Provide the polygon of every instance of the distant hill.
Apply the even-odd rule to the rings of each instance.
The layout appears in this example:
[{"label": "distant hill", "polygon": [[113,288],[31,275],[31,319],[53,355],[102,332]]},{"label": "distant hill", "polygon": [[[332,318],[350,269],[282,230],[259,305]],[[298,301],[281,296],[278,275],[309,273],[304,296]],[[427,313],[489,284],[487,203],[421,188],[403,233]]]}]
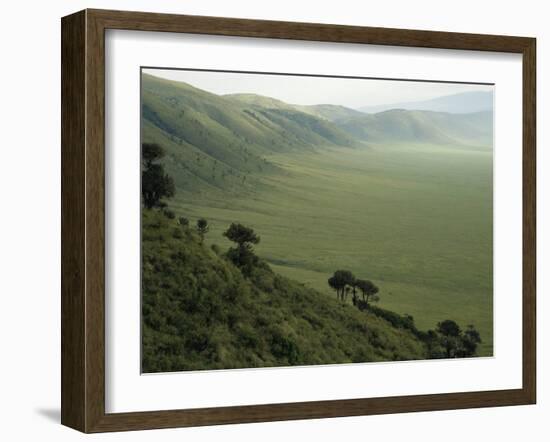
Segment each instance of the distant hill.
[{"label": "distant hill", "polygon": [[144,210],[142,216],[142,315],[143,321],[142,368],[145,373],[189,370],[242,368],[421,359],[429,357],[425,342],[401,324],[405,318],[385,311],[386,320],[369,311],[361,311],[350,304],[345,304],[272,272],[268,266],[260,263],[250,277],[246,278],[221,252],[202,245],[194,229],[181,226],[158,211]]},{"label": "distant hill", "polygon": [[488,111],[492,111],[493,107],[493,93],[486,91],[477,91],[473,92],[467,92],[444,96],[428,100],[411,102],[406,102],[362,107],[358,110],[368,113],[377,113],[393,109],[416,110],[420,110],[451,113],[474,113]]},{"label": "distant hill", "polygon": [[296,105],[298,109],[311,114],[328,120],[333,122],[337,122],[343,119],[358,117],[364,115],[364,113],[343,106],[327,104],[321,104],[317,105],[302,106]]},{"label": "distant hill", "polygon": [[[277,152],[310,151],[326,148],[363,148],[370,143],[407,142],[491,147],[492,138],[492,112],[482,112],[463,114],[423,111],[392,110],[375,114],[366,114],[342,106],[327,104],[306,106],[289,104],[273,98],[252,94],[216,95],[183,83],[144,74],[142,78],[142,141],[148,143],[159,143],[167,153],[164,163],[168,173],[174,178],[177,188],[192,192],[202,191],[241,192],[262,185],[262,175],[281,172],[270,160],[270,155]],[[446,99],[457,102],[457,95]]]},{"label": "distant hill", "polygon": [[408,142],[452,145],[482,146],[490,148],[492,145],[493,129],[492,121],[494,115],[489,111],[466,114],[456,114],[427,111],[391,110],[387,111],[339,121],[337,123],[341,129],[361,140],[369,142]]}]

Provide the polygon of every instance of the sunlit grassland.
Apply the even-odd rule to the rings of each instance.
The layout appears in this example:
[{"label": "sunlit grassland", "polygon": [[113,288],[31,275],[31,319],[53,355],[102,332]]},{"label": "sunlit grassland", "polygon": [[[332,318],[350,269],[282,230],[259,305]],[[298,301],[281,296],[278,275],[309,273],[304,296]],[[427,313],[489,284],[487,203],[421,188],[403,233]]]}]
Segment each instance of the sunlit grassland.
[{"label": "sunlit grassland", "polygon": [[207,217],[211,226],[207,241],[224,247],[229,246],[222,234],[230,222],[236,221],[253,227],[262,238],[256,249],[258,254],[269,262],[276,272],[315,288],[329,296],[335,296],[326,283],[328,277],[337,269],[349,269],[359,277],[375,281],[380,286],[380,306],[401,313],[412,314],[420,329],[434,328],[437,322],[446,319],[456,320],[463,327],[473,323],[482,335],[481,355],[491,355],[492,348],[492,156],[488,149],[467,150],[450,146],[402,145],[374,145],[367,149],[334,148],[302,153],[273,154],[268,159],[286,172],[262,176],[261,190],[231,196],[219,191],[195,193],[179,189],[173,207],[180,216],[186,216],[193,222],[199,217]]}]

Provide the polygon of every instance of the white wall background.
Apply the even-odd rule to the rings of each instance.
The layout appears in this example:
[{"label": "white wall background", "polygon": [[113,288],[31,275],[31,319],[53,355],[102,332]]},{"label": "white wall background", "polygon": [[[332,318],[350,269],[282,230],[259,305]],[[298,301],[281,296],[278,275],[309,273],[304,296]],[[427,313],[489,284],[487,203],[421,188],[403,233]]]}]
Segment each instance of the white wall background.
[{"label": "white wall background", "polygon": [[550,130],[545,123],[550,119],[550,85],[544,80],[550,78],[550,31],[545,2],[533,0],[519,2],[466,0],[451,2],[432,0],[370,2],[347,0],[334,2],[282,0],[268,2],[239,0],[135,1],[106,0],[38,1],[20,0],[4,4],[2,9],[0,87],[1,140],[0,187],[2,210],[0,214],[0,329],[2,359],[0,363],[0,436],[2,440],[47,440],[64,441],[83,440],[85,436],[59,425],[60,385],[60,17],[86,7],[360,25],[533,36],[538,38],[538,68],[539,280],[538,288],[539,300],[539,403],[535,406],[273,423],[97,435],[91,437],[96,440],[185,440],[264,441],[297,440],[305,438],[321,441],[348,438],[420,441],[484,441],[547,440],[550,433],[550,385],[545,375],[550,370],[550,324],[544,320],[550,304],[544,297],[550,290],[550,278],[544,269],[550,267],[550,230],[544,228],[550,223],[550,172],[550,154],[542,147],[550,143]]}]

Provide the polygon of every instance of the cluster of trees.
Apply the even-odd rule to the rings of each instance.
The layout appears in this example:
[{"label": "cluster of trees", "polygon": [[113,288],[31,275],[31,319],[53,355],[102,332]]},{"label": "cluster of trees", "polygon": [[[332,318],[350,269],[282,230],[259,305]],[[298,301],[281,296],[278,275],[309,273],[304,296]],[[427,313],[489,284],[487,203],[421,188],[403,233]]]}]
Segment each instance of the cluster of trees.
[{"label": "cluster of trees", "polygon": [[328,280],[328,285],[335,290],[338,299],[345,302],[351,293],[353,305],[358,305],[359,300],[358,291],[360,291],[362,296],[362,301],[367,304],[379,301],[379,289],[372,281],[363,279],[356,278],[350,270],[337,270]]},{"label": "cluster of trees", "polygon": [[[379,301],[379,289],[372,281],[356,278],[350,270],[337,270],[328,280],[328,285],[335,290],[338,299],[345,302],[351,293],[353,305],[362,311],[366,310],[375,315],[389,322],[395,327],[409,330],[418,338],[426,344],[429,358],[458,358],[471,357],[476,355],[477,348],[481,341],[480,333],[470,324],[466,330],[462,330],[455,321],[448,319],[438,323],[436,329],[426,332],[418,330],[415,325],[413,317],[409,315],[402,316],[392,311],[373,306],[372,303]],[[357,295],[360,291],[362,299]]]},{"label": "cluster of trees", "polygon": [[[469,325],[466,330],[461,330],[460,326],[454,321],[448,319],[437,324],[436,333],[437,343],[441,348],[438,354],[434,351],[432,345],[432,357],[459,358],[470,357],[476,355],[477,346],[482,342],[479,332],[475,329],[473,325]],[[429,336],[432,333],[428,332]]]}]

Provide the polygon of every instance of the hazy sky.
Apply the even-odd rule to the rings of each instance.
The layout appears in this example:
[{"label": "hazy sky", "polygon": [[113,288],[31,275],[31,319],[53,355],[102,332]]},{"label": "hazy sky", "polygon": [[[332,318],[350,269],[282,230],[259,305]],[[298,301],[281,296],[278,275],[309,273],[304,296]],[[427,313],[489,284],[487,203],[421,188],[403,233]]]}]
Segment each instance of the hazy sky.
[{"label": "hazy sky", "polygon": [[376,105],[399,103],[429,99],[441,96],[472,91],[491,91],[493,86],[464,84],[434,83],[388,80],[357,79],[310,77],[283,75],[253,74],[152,69],[144,69],[143,72],[168,79],[185,82],[204,90],[220,95],[234,93],[253,93],[278,99],[293,104],[337,104],[353,108]]}]

